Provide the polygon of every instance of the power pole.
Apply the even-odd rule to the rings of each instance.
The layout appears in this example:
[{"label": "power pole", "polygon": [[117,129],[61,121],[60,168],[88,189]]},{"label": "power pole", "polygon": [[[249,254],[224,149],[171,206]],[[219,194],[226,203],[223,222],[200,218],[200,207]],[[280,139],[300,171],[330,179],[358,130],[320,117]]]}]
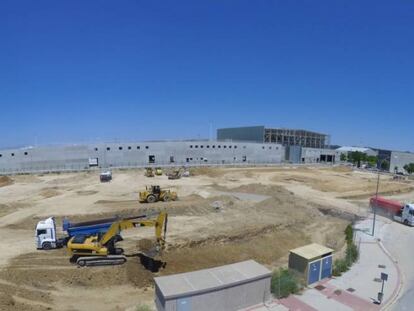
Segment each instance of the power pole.
[{"label": "power pole", "polygon": [[374,207],[373,223],[372,232],[372,236],[374,236],[376,220],[376,214],[378,195],[379,188],[380,174],[380,170],[378,169],[377,185],[376,188],[375,202]]}]

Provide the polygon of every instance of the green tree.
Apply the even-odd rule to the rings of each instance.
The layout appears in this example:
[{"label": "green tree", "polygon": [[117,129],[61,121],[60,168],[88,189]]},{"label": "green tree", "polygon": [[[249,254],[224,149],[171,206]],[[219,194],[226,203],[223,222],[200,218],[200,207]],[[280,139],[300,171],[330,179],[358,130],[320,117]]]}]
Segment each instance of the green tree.
[{"label": "green tree", "polygon": [[345,153],[341,153],[340,156],[340,161],[347,161],[347,155]]},{"label": "green tree", "polygon": [[366,162],[367,158],[367,156],[365,153],[357,151],[353,151],[355,152],[349,152],[348,155],[348,161],[356,165],[358,166],[356,167],[360,167],[362,162]]},{"label": "green tree", "polygon": [[367,156],[366,158],[366,162],[368,163],[370,167],[376,167],[378,161],[378,157],[376,156]]},{"label": "green tree", "polygon": [[410,163],[405,165],[404,165],[403,169],[404,167],[404,171],[405,170],[410,174],[414,173],[414,163]]},{"label": "green tree", "polygon": [[385,159],[381,161],[380,168],[385,171],[389,171],[390,167],[390,162],[387,160]]}]

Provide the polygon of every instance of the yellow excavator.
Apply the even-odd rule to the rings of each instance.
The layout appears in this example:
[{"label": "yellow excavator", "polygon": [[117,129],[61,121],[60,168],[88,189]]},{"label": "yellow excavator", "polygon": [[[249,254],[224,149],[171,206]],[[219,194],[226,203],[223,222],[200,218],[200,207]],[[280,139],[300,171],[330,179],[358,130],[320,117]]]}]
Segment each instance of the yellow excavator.
[{"label": "yellow excavator", "polygon": [[155,232],[156,242],[154,246],[146,250],[140,252],[141,262],[151,267],[151,271],[155,260],[158,260],[165,246],[165,240],[166,236],[168,215],[164,212],[160,212],[156,218],[150,219],[145,215],[131,217],[118,220],[113,223],[106,233],[98,235],[88,236],[75,236],[70,239],[67,244],[68,251],[71,257],[71,261],[82,267],[87,266],[116,265],[125,263],[128,259],[123,253],[123,249],[115,247],[115,243],[123,239],[119,234],[124,230],[136,227],[155,227]]}]

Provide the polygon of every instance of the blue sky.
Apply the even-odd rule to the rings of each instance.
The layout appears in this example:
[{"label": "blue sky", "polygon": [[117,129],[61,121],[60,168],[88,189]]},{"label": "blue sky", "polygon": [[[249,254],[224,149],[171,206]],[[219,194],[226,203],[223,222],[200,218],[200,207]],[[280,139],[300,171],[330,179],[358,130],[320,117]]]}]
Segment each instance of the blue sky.
[{"label": "blue sky", "polygon": [[246,125],[303,128],[332,134],[332,143],[373,146],[414,151],[413,127],[414,105],[414,1],[188,1],[86,1],[82,0],[60,1],[37,1],[1,0],[0,5],[0,132],[0,147],[40,144],[122,140],[172,139],[208,137],[210,125],[214,128]]}]

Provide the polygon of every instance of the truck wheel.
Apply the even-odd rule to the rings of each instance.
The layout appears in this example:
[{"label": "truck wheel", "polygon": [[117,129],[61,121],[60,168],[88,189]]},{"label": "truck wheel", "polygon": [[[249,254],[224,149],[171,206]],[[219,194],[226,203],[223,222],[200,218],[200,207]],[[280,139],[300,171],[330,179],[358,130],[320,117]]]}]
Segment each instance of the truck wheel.
[{"label": "truck wheel", "polygon": [[403,223],[405,223],[403,224],[408,226],[408,220],[406,218]]},{"label": "truck wheel", "polygon": [[152,203],[156,202],[156,197],[155,196],[151,194],[152,195],[148,195],[147,200],[148,203]]},{"label": "truck wheel", "polygon": [[42,249],[46,250],[50,250],[52,247],[51,243],[49,242],[44,242],[42,245]]},{"label": "truck wheel", "polygon": [[171,201],[171,196],[169,195],[164,195],[163,200],[164,202],[168,202]]},{"label": "truck wheel", "polygon": [[80,267],[84,267],[86,265],[86,261],[84,260],[81,260],[77,261],[77,263]]}]

